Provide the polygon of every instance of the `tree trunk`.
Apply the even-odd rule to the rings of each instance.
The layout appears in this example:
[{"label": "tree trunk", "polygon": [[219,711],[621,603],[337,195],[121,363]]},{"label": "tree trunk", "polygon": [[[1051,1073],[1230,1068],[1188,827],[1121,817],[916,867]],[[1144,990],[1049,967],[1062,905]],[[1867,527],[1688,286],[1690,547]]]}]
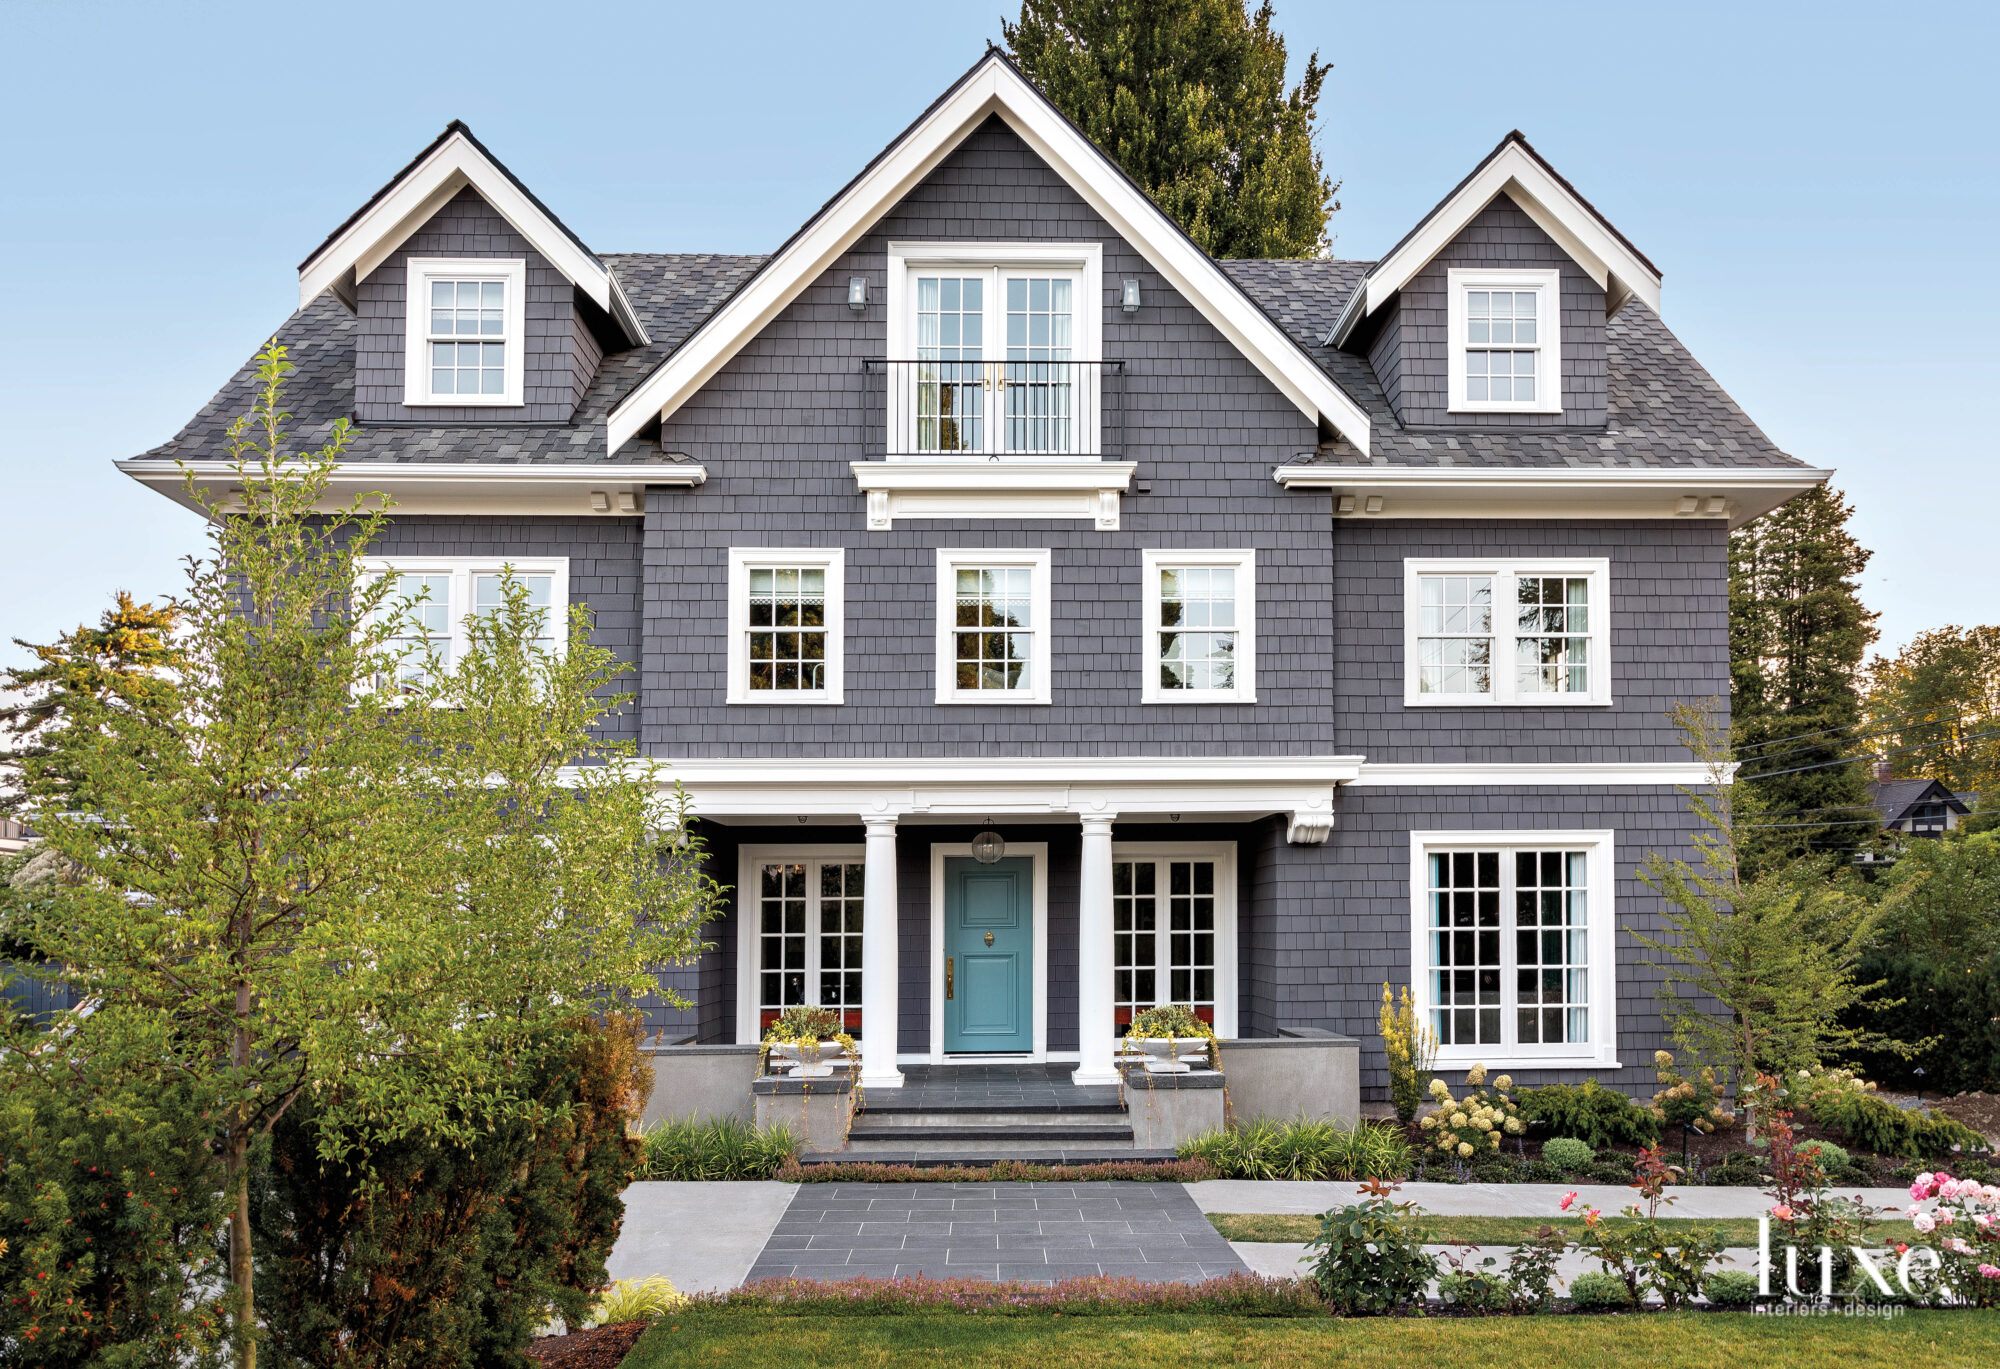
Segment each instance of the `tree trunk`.
[{"label": "tree trunk", "polygon": [[237,1369],[256,1369],[256,1328],[247,1164],[249,1136],[246,1128],[232,1126],[226,1150],[226,1172],[231,1198],[229,1267],[231,1281],[237,1296],[237,1323],[234,1333]]}]

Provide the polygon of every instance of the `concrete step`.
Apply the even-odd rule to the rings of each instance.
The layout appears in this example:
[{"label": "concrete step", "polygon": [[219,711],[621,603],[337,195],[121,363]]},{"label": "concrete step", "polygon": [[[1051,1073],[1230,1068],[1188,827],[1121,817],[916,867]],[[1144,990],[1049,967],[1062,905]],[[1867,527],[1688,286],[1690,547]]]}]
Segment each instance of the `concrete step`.
[{"label": "concrete step", "polygon": [[893,1106],[865,1106],[856,1113],[855,1125],[904,1131],[926,1131],[930,1129],[972,1127],[1005,1128],[1014,1131],[1096,1124],[1117,1124],[1128,1114],[1116,1105],[1025,1110],[987,1104],[946,1111],[931,1107],[899,1109]]},{"label": "concrete step", "polygon": [[849,1142],[891,1142],[901,1148],[924,1147],[953,1142],[1021,1141],[1046,1146],[1062,1142],[1081,1141],[1106,1144],[1131,1143],[1134,1135],[1131,1125],[1120,1123],[1098,1124],[1071,1122],[1034,1125],[883,1126],[870,1119],[856,1121],[849,1131]]},{"label": "concrete step", "polygon": [[857,1150],[823,1153],[805,1152],[798,1157],[802,1166],[858,1162],[911,1165],[919,1167],[945,1165],[984,1165],[1007,1161],[1053,1164],[1080,1164],[1114,1162],[1167,1163],[1178,1159],[1175,1151],[1081,1146],[1069,1148],[1023,1145],[1018,1149],[1005,1149],[989,1144],[983,1148],[973,1148],[962,1152],[937,1150],[927,1146],[923,1151]]}]

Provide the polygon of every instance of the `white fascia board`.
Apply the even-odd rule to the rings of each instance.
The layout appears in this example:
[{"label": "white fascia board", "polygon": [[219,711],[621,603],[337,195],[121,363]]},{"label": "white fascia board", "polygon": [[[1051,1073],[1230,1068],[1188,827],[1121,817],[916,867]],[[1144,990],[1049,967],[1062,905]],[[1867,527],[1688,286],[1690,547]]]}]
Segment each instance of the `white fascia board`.
[{"label": "white fascia board", "polygon": [[1827,483],[1832,470],[1800,467],[1521,468],[1412,467],[1300,464],[1276,467],[1273,479],[1288,490],[1327,490],[1334,496],[1336,516],[1399,518],[1727,517],[1731,528],[1739,527],[1803,492]]},{"label": "white fascia board", "polygon": [[[319,507],[323,512],[348,505],[356,496],[378,493],[388,496],[392,513],[491,514],[634,517],[644,512],[647,487],[694,487],[706,482],[706,469],[692,464],[549,464],[348,462],[337,465]],[[186,475],[193,469],[197,484],[212,493],[240,487],[240,475],[230,466],[213,462],[185,464],[170,460],[135,459],[115,463],[122,472],[190,509],[203,512],[187,490]]]},{"label": "white fascia board", "polygon": [[1369,419],[1324,371],[1102,155],[999,58],[990,57],[948,98],[930,112],[663,364],[614,409],[608,419],[608,449],[615,451],[656,418],[666,418],[990,115],[997,113],[1307,416],[1324,419],[1365,455],[1369,448]]},{"label": "white fascia board", "polygon": [[462,134],[454,132],[395,186],[300,269],[300,308],[304,308],[322,292],[345,280],[363,280],[460,190],[469,185],[560,273],[623,326],[638,320],[614,307],[614,286],[608,268],[583,249]]},{"label": "white fascia board", "polygon": [[1490,788],[1558,786],[1577,787],[1708,787],[1712,777],[1702,764],[1687,762],[1578,763],[1364,763],[1352,788],[1410,787],[1475,787]]},{"label": "white fascia board", "polygon": [[1335,345],[1344,344],[1362,318],[1375,312],[1415,277],[1498,194],[1505,193],[1606,291],[1609,312],[1629,298],[1638,297],[1656,313],[1660,312],[1661,276],[1604,225],[1598,216],[1517,144],[1510,142],[1433,214],[1420,231],[1369,271],[1357,293],[1360,307],[1345,309],[1334,335]]}]

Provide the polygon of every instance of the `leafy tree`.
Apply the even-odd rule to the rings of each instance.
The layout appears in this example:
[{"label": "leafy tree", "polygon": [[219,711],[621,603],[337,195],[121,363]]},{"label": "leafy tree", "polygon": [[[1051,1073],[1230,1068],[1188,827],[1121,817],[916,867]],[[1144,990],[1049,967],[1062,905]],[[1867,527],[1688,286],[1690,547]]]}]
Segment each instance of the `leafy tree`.
[{"label": "leafy tree", "polygon": [[510,575],[499,610],[467,620],[468,650],[450,669],[431,656],[404,689],[379,688],[410,655],[394,646],[402,616],[392,577],[369,578],[361,559],[383,516],[362,502],[318,513],[347,435],[343,424],[320,452],[284,458],[281,388],[290,364],[274,342],[259,355],[255,408],[232,427],[229,451],[241,493],[208,505],[210,553],[189,567],[177,688],[161,708],[136,709],[80,694],[71,719],[23,769],[31,802],[73,785],[94,800],[88,813],[38,801],[38,829],[70,874],[36,909],[32,938],[94,1002],[48,1036],[45,1050],[104,1069],[117,1062],[189,1082],[214,1101],[219,1179],[230,1212],[229,1273],[236,1363],[254,1369],[257,1339],[248,1184],[251,1151],[302,1097],[312,1096],[326,1158],[366,1160],[366,1149],[414,1135],[461,1144],[537,1111],[522,1058],[566,1022],[658,988],[657,967],[693,953],[718,891],[697,871],[702,849],[624,745],[604,740],[593,727],[617,703],[598,691],[623,668],[588,639],[587,614],[572,612],[563,652],[535,649],[545,623]]},{"label": "leafy tree", "polygon": [[1858,737],[1862,715],[1858,668],[1876,635],[1876,616],[1861,603],[1857,578],[1871,558],[1846,529],[1853,509],[1843,496],[1822,486],[1730,535],[1730,574],[1733,743],[1742,765],[1738,777],[1762,810],[1755,830],[1741,829],[1742,856],[1755,869],[1803,854],[1850,850],[1873,838],[1878,818],[1868,803],[1868,745]]},{"label": "leafy tree", "polygon": [[1911,841],[1904,846],[1880,884],[1882,909],[1876,944],[1886,951],[1916,955],[1941,964],[1969,964],[2000,953],[2000,834],[1985,833],[1962,837]]},{"label": "leafy tree", "polygon": [[1934,777],[1956,791],[1992,795],[2000,780],[2000,627],[1988,626],[1966,629],[1950,626],[1921,633],[1892,658],[1877,656],[1870,665],[1866,704],[1873,747],[1883,753],[1896,777]]},{"label": "leafy tree", "polygon": [[1018,21],[1001,25],[1010,54],[1042,92],[1121,166],[1205,250],[1215,257],[1309,257],[1328,250],[1327,220],[1339,207],[1314,140],[1317,104],[1329,66],[1310,56],[1297,84],[1286,89],[1286,44],[1275,28],[1270,0],[1247,13],[1243,0],[1023,0]]},{"label": "leafy tree", "polygon": [[1702,1062],[1726,1067],[1738,1082],[1815,1065],[1828,1056],[1883,1043],[1841,1023],[1849,1007],[1866,1002],[1875,985],[1858,984],[1853,972],[1875,929],[1878,911],[1845,884],[1827,881],[1826,860],[1807,860],[1752,876],[1746,869],[1744,828],[1754,827],[1759,797],[1745,786],[1729,783],[1730,751],[1716,709],[1680,704],[1673,711],[1690,748],[1712,777],[1706,789],[1687,791],[1691,810],[1714,830],[1692,838],[1699,857],[1695,865],[1649,853],[1640,878],[1663,897],[1667,933],[1658,938],[1627,928],[1667,971],[1657,995],[1677,1043]]}]

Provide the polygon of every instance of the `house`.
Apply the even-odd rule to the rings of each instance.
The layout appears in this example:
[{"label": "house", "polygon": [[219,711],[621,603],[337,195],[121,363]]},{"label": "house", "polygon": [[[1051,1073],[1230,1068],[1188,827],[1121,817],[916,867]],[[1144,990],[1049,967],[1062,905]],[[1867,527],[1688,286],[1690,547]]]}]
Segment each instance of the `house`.
[{"label": "house", "polygon": [[[422,628],[446,644],[507,563],[551,602],[588,605],[597,639],[637,665],[637,704],[614,725],[691,796],[733,906],[698,963],[674,974],[693,1009],[654,1017],[671,1038],[750,1043],[783,1005],[813,1001],[839,1010],[862,1039],[870,1098],[944,1064],[1040,1065],[1083,1088],[1115,1082],[1115,1039],[1137,1008],[1188,1002],[1227,1040],[1363,1038],[1362,1091],[1386,1089],[1375,1018],[1382,983],[1413,984],[1450,1067],[1484,1061],[1527,1083],[1594,1077],[1635,1088],[1664,1032],[1653,992],[1663,976],[1628,930],[1658,931],[1659,903],[1637,876],[1648,852],[1688,855],[1694,823],[1676,786],[1700,783],[1666,710],[1728,693],[1727,532],[1829,477],[1778,450],[1666,328],[1659,268],[1514,132],[1378,260],[1212,261],[997,52],[987,53],[771,255],[601,253],[455,122],[304,258],[298,312],[278,330],[299,366],[287,399],[307,444],[344,416],[356,427],[336,491],[386,490],[398,504],[376,554],[450,607]],[[177,436],[122,469],[180,498],[179,459],[212,464],[253,383],[247,365]]]},{"label": "house", "polygon": [[1888,833],[1925,838],[1936,838],[1956,829],[1971,812],[1974,796],[1956,794],[1937,780],[1924,778],[1892,779],[1880,776],[1869,783],[1869,800],[1880,816],[1883,830]]}]

